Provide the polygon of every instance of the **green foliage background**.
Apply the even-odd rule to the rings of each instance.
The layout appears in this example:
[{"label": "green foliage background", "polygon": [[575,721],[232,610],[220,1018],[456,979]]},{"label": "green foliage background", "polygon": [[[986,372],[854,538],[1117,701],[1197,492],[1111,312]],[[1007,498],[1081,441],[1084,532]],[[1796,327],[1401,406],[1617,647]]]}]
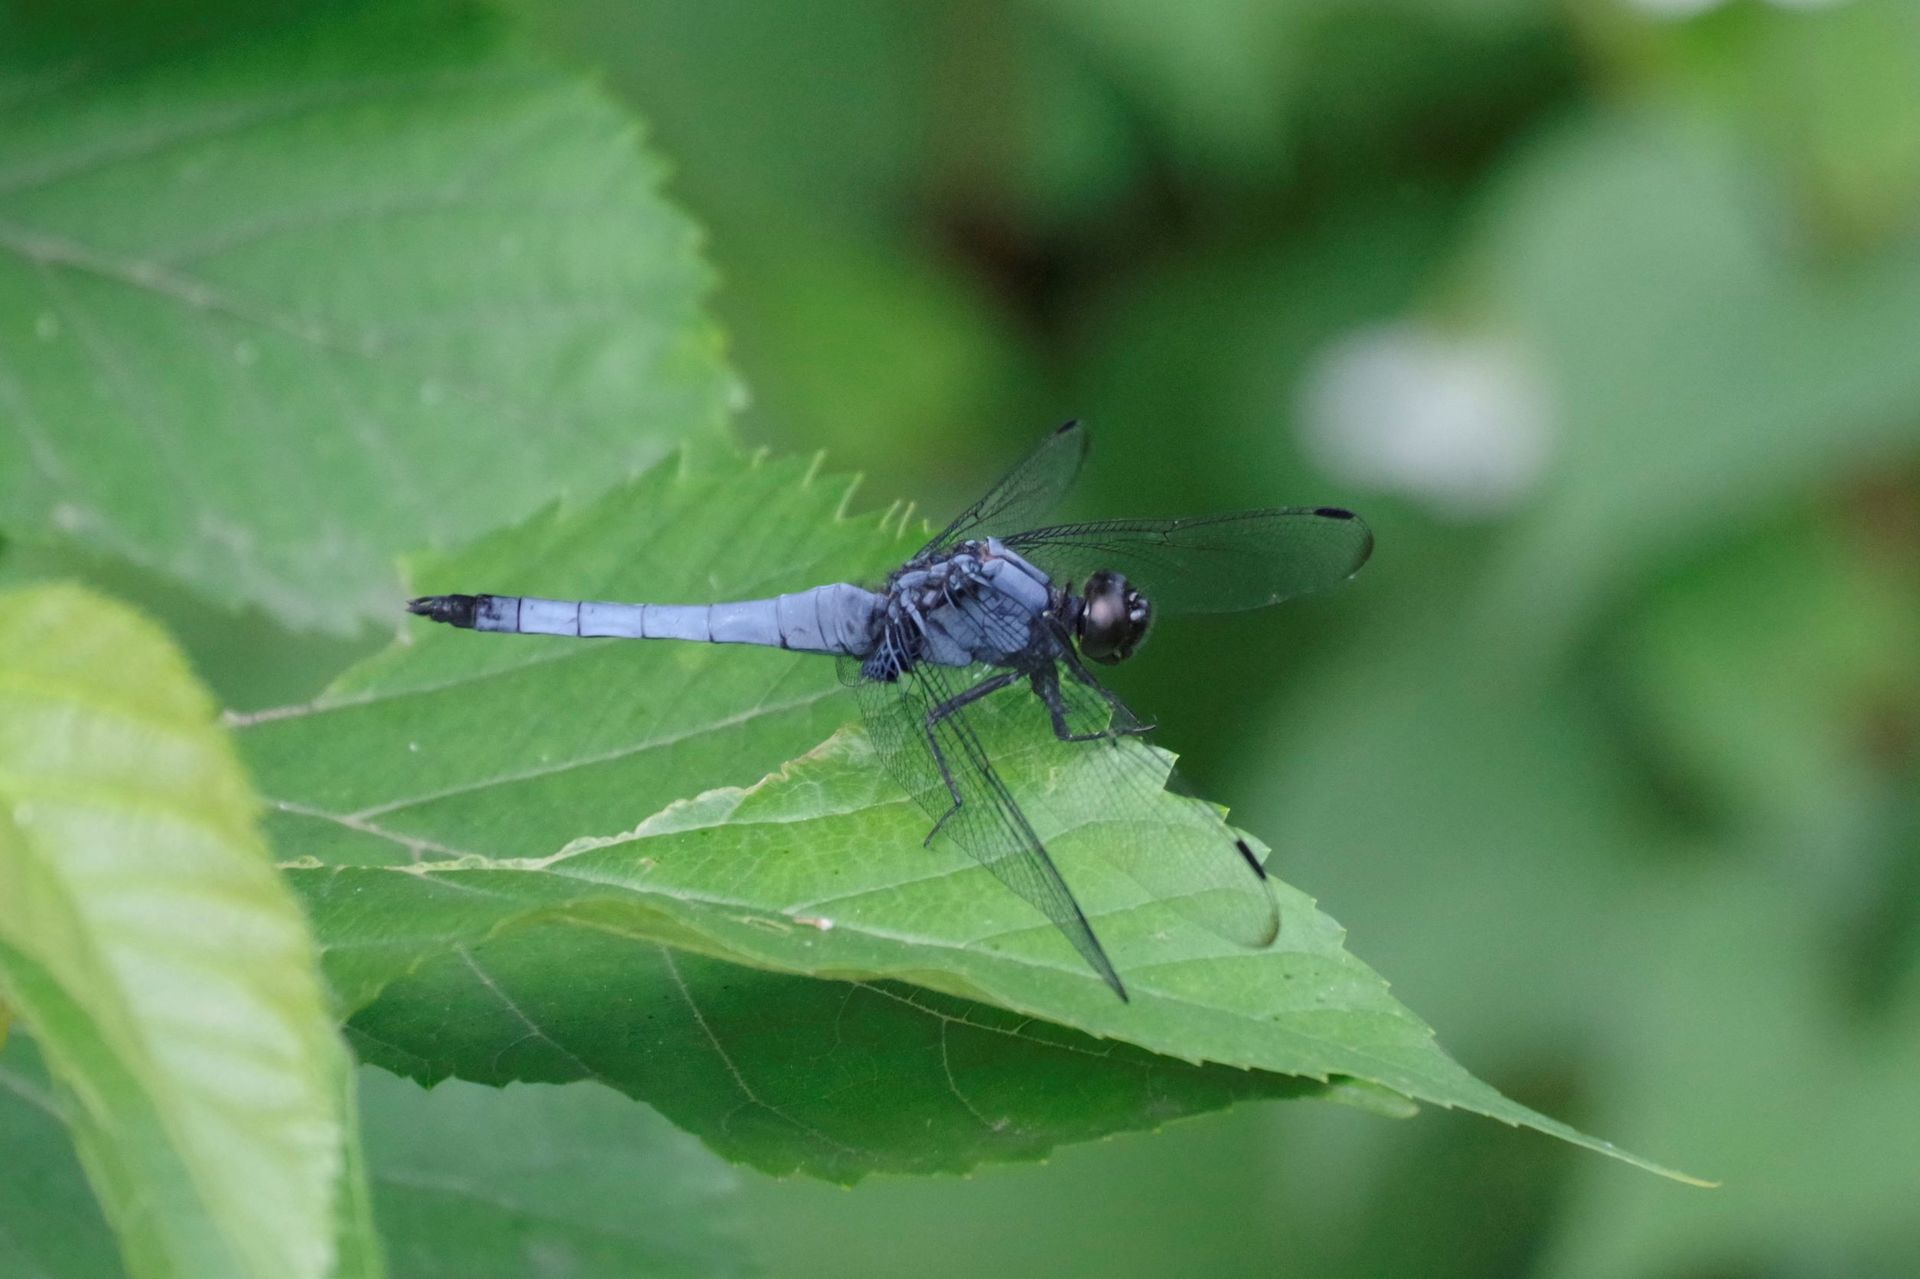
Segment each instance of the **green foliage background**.
[{"label": "green foliage background", "polygon": [[[0,6],[0,585],[74,577],[157,618],[234,721],[270,843],[310,913],[354,1051],[414,1079],[599,1080],[649,1102],[703,1145],[599,1085],[413,1088],[381,1070],[358,1072],[366,1183],[391,1274],[479,1274],[500,1257],[572,1258],[581,1273],[899,1274],[918,1273],[1665,1276],[1893,1276],[1920,1253],[1920,810],[1920,4],[1897,0],[1819,6],[1481,0],[998,0],[985,4],[516,0],[501,11],[455,6]],[[526,649],[474,655],[449,634],[384,654],[403,579],[494,571],[528,592],[601,582],[767,590],[875,562],[910,536],[873,514],[898,497],[944,513],[1066,416],[1096,432],[1081,513],[1166,512],[1323,500],[1366,512],[1381,550],[1350,589],[1263,616],[1171,623],[1119,678],[1199,789],[1273,850],[1275,871],[1348,929],[1345,989],[1419,1013],[1458,1060],[1509,1097],[1724,1185],[1703,1193],[1459,1112],[1388,1124],[1363,1106],[1236,1104],[1322,1085],[1115,1050],[1066,994],[1046,1035],[959,998],[985,969],[942,968],[931,986],[818,982],[798,940],[685,908],[715,876],[636,902],[534,901],[513,923],[376,887],[424,849],[511,859],[620,830],[713,786],[746,787],[822,742],[852,711],[772,655],[667,650],[519,672]],[[1344,466],[1312,441],[1328,361],[1380,327],[1498,356],[1535,388],[1545,467],[1512,501],[1461,514],[1431,496],[1472,444],[1457,438],[1392,479]],[[69,1151],[55,1039],[27,1023],[0,1050],[0,1269],[94,1276],[118,1255]],[[818,849],[862,857],[889,827],[877,800],[821,815],[851,784],[830,750],[754,801],[803,808]],[[899,1112],[867,1106],[850,1136],[830,1105],[851,1035],[887,1059]],[[762,1169],[850,1179],[820,1148],[914,1149],[909,1123],[929,1122],[940,1155],[843,1189]],[[1023,1091],[965,1096],[1021,1117],[1011,1144],[975,1115],[919,1107],[959,1079],[1020,1079]],[[442,752],[505,718],[530,775],[511,787],[469,788],[513,761]],[[805,1118],[811,1137],[741,1110],[734,1087]],[[542,754],[609,757],[597,773],[537,776]],[[688,843],[733,817],[698,808],[660,838]],[[703,1056],[723,1017],[762,1057]],[[1446,389],[1430,379],[1394,405],[1413,424]],[[125,614],[65,595],[81,633]],[[574,725],[541,725],[546,704],[595,707]],[[742,471],[725,433],[775,456]],[[0,803],[19,804],[19,767],[0,766]],[[717,701],[672,701],[698,675]],[[674,751],[630,753],[664,726]]]}]

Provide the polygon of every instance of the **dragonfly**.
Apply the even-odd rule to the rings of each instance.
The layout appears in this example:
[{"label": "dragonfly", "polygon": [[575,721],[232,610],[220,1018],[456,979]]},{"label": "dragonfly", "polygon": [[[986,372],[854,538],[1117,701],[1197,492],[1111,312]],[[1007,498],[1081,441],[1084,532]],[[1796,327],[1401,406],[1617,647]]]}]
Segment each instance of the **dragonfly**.
[{"label": "dragonfly", "polygon": [[1370,557],[1374,539],[1363,519],[1340,507],[1280,507],[1206,516],[1038,525],[1072,487],[1088,454],[1089,432],[1076,420],[1061,427],[875,588],[840,582],[759,600],[698,604],[596,602],[495,594],[443,594],[411,599],[407,610],[433,621],[482,632],[751,644],[837,657],[841,680],[856,690],[867,734],[889,773],[934,822],[925,843],[945,836],[1053,923],[1115,995],[1128,1000],[1127,988],[1016,793],[995,766],[980,719],[1008,697],[1036,698],[1053,738],[1071,744],[1103,812],[1152,814],[1133,839],[1106,839],[1103,851],[1144,888],[1228,942],[1263,950],[1279,935],[1279,907],[1263,864],[1212,805],[1183,793],[1165,757],[1129,743],[1152,730],[1094,672],[1133,657],[1161,613],[1222,613],[1256,609],[1337,585],[1354,575]]}]

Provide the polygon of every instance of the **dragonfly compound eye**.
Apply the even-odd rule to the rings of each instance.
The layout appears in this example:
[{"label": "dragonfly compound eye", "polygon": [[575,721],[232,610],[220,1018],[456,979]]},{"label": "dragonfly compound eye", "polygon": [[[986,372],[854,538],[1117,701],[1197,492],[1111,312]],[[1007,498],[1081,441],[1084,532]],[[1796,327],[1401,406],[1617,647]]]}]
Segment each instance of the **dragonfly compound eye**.
[{"label": "dragonfly compound eye", "polygon": [[1151,623],[1151,606],[1147,599],[1129,586],[1125,578],[1118,573],[1102,570],[1092,575],[1086,585],[1077,624],[1077,638],[1081,654],[1090,660],[1108,664],[1120,663],[1132,655]]}]

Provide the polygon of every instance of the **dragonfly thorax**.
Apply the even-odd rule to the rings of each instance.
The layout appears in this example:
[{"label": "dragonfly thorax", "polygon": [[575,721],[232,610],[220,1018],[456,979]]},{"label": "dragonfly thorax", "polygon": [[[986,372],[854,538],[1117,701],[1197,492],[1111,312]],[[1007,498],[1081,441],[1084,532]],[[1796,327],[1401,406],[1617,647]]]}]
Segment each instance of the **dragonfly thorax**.
[{"label": "dragonfly thorax", "polygon": [[1151,622],[1152,608],[1149,600],[1129,584],[1126,578],[1117,572],[1102,570],[1090,576],[1082,593],[1073,627],[1080,653],[1090,660],[1106,664],[1116,664],[1129,658],[1144,638]]},{"label": "dragonfly thorax", "polygon": [[913,562],[892,577],[884,591],[884,608],[875,637],[875,670],[898,673],[921,663],[957,667],[978,663],[1023,669],[1052,659],[1057,642],[1051,616],[1055,594],[1049,576],[995,539],[970,540],[930,560]]}]

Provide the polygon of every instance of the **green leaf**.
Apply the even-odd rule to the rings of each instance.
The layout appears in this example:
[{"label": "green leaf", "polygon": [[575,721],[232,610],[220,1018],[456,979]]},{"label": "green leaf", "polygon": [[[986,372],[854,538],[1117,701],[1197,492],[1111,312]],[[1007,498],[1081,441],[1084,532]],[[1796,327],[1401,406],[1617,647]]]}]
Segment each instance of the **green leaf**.
[{"label": "green leaf", "polygon": [[[599,1079],[647,1100],[731,1156],[767,1168],[852,1179],[871,1169],[961,1171],[987,1158],[1031,1158],[1059,1144],[1256,1097],[1322,1092],[1310,1081],[1194,1067],[903,987],[849,988],[668,953],[652,941],[575,928],[524,928],[422,957],[402,930],[375,945],[395,963],[361,964],[352,894],[334,898],[324,877],[306,877],[328,931],[333,979],[355,1008],[353,1035],[362,1056],[425,1080]],[[353,673],[317,708],[256,718],[242,736],[282,799],[269,822],[282,849],[348,865],[450,855],[415,824],[449,824],[496,856],[563,845],[584,829],[620,829],[712,784],[750,784],[817,744],[854,713],[827,663],[749,649],[573,645],[540,658],[519,643],[489,644],[436,627]],[[434,581],[481,580],[579,592],[745,595],[841,576],[868,577],[907,553],[909,539],[836,517],[845,489],[807,481],[799,467],[782,463],[745,474],[659,471],[589,513],[547,517],[427,572]],[[849,1122],[838,1092],[873,1077],[874,1052],[896,1060],[894,1087],[857,1117],[861,1132],[820,1136]],[[783,1026],[775,1051],[751,1059],[737,1050],[734,1027]],[[389,809],[397,780],[437,794]],[[1347,1087],[1342,1098],[1393,1110],[1395,1101]],[[556,709],[599,701],[606,718],[582,719]],[[607,995],[583,1001],[587,991],[618,992],[621,1023],[606,1018]],[[495,735],[502,714],[524,721],[529,734]],[[395,714],[427,732],[394,737]],[[755,518],[737,529],[726,515],[737,504]],[[760,1097],[800,1123],[765,1114]],[[627,690],[620,700],[598,697],[611,684]],[[316,766],[332,779],[312,792]]]},{"label": "green leaf", "polygon": [[[1175,1061],[999,1009],[896,983],[822,981],[763,971],[671,949],[648,938],[556,922],[519,927],[478,945],[459,941],[391,984],[352,1020],[349,1032],[363,1059],[429,1083],[453,1074],[482,1082],[597,1080],[644,1099],[727,1157],[779,1175],[799,1170],[846,1183],[872,1172],[962,1173],[984,1162],[1039,1159],[1056,1147],[1259,1098],[1323,1095],[1390,1114],[1412,1113],[1404,1099],[1349,1083],[1328,1089],[1309,1080]],[[331,897],[318,908],[330,919],[341,902]]]},{"label": "green leaf", "polygon": [[[414,1279],[483,1274],[732,1275],[750,1271],[736,1219],[737,1175],[652,1113],[593,1086],[496,1088],[447,1083],[429,1093],[370,1067],[357,1072],[372,1191],[395,1270]],[[100,1215],[66,1139],[58,1100],[29,1037],[0,1061],[0,1202],[33,1205],[35,1211],[11,1214],[0,1236],[0,1273],[55,1279],[103,1279],[120,1273],[111,1232]]]},{"label": "green leaf", "polygon": [[427,1092],[381,1071],[362,1069],[359,1079],[376,1202],[396,1271],[415,1279],[500,1274],[719,1276],[752,1273],[731,1207],[738,1190],[737,1174],[651,1112],[596,1086],[490,1088],[450,1082]]},{"label": "green leaf", "polygon": [[[0,1161],[0,1202],[9,1206],[5,1228],[0,1230],[0,1273],[48,1279],[102,1279],[123,1274],[111,1229],[102,1216],[69,1139],[61,1100],[29,1035],[21,1031],[0,1055],[0,1149],[7,1153]],[[32,1204],[33,1211],[17,1211],[22,1204]]]},{"label": "green leaf", "polygon": [[709,284],[692,225],[659,197],[660,165],[638,145],[634,123],[588,82],[556,71],[502,35],[499,23],[465,3],[324,6],[276,28],[257,21],[126,70],[93,57],[40,76],[30,32],[11,31],[12,61],[0,60],[0,89],[32,103],[0,118],[0,351],[0,484],[0,518],[21,537],[63,536],[185,581],[219,604],[256,603],[290,624],[345,633],[390,614],[397,552],[469,538],[561,492],[589,494],[662,457],[681,436],[717,427],[731,385],[701,303]]},{"label": "green leaf", "polygon": [[145,1276],[307,1276],[378,1273],[349,1177],[352,1137],[345,1064],[300,908],[270,865],[254,828],[255,803],[207,698],[161,633],[128,610],[72,588],[46,587],[0,595],[0,994],[34,1032],[51,1065],[80,1156],[120,1240],[129,1273]]},{"label": "green leaf", "polygon": [[[662,1000],[707,1039],[709,1066],[676,1097],[658,1077],[603,1076],[672,1112],[709,1104],[741,1157],[842,1178],[897,1163],[910,1128],[872,1131],[845,1089],[820,1092],[821,1072],[796,1073],[793,1095],[760,1092],[758,1072],[784,1056],[769,1001],[728,989],[761,980],[730,965],[848,982],[809,1006],[813,1019],[905,999],[936,1010],[918,1017],[922,1074],[950,1068],[924,1018],[983,1021],[1027,1038],[1030,1018],[1180,1060],[1316,1080],[1358,1079],[1401,1096],[1468,1108],[1619,1154],[1500,1096],[1449,1059],[1305,896],[1282,885],[1282,938],[1264,954],[1240,950],[1200,932],[1086,846],[1150,836],[1151,811],[1117,824],[1086,784],[1087,755],[1030,730],[1036,707],[1017,695],[984,731],[1135,993],[1120,1004],[1048,923],[945,843],[922,849],[926,820],[887,780],[857,729],[837,734],[761,782],[753,780],[852,717],[827,660],[773,651],[664,644],[605,644],[421,630],[312,706],[252,720],[242,740],[279,813],[273,835],[315,917],[337,988],[359,1010],[409,974],[427,975],[406,1005],[377,1014],[396,1058],[472,1077],[574,1077],[645,1056],[620,1045],[654,1036]],[[833,517],[843,498],[789,464],[657,472],[587,511],[546,516],[421,573],[420,588],[674,600],[759,595],[841,577],[865,578],[901,556],[911,539]],[[656,971],[575,981],[574,962],[606,936],[659,948]],[[465,1008],[496,1005],[491,1036],[445,1023],[451,985]],[[514,946],[504,983],[474,953],[540,926],[540,942]],[[960,1098],[987,1129],[1003,1116],[950,1079],[933,1103],[949,1112]],[[1150,1100],[1109,1126],[1148,1125],[1164,1105]],[[994,1005],[1020,1015],[977,1014],[947,997]],[[1174,1114],[1202,1106],[1183,1087]],[[1036,1052],[1057,1077],[1057,1048]],[[600,1039],[590,1062],[575,1045]]]}]

